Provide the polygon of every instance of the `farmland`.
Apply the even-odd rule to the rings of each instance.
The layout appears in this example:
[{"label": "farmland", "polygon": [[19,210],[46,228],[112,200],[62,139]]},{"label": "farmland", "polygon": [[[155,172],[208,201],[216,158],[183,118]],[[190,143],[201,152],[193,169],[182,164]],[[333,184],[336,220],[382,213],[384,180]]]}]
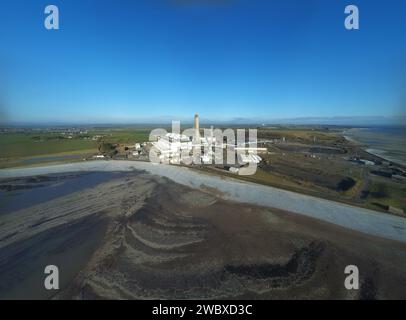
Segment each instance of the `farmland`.
[{"label": "farmland", "polygon": [[75,130],[68,128],[59,128],[55,129],[35,129],[3,130],[0,136],[0,168],[18,166],[36,163],[76,161],[81,160],[98,152],[98,146],[101,141],[117,144],[131,144],[148,140],[149,130],[134,128],[94,128]]}]

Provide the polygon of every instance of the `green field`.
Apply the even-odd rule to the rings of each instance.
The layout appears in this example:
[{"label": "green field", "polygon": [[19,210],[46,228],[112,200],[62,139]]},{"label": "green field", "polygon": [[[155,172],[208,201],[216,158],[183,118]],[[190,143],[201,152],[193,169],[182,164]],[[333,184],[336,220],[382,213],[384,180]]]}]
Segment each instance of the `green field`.
[{"label": "green field", "polygon": [[280,139],[284,138],[288,141],[294,142],[309,143],[313,143],[315,142],[323,144],[343,143],[345,139],[336,133],[324,130],[308,129],[300,129],[276,128],[272,128],[268,129],[263,127],[258,129],[258,138],[267,139]]},{"label": "green field", "polygon": [[88,131],[91,136],[99,135],[103,136],[103,141],[111,143],[132,144],[137,143],[144,142],[149,140],[149,135],[151,130],[147,129],[129,128],[103,128],[99,129],[95,129]]},{"label": "green field", "polygon": [[391,181],[387,179],[379,177],[374,177],[371,181],[367,196],[366,197],[366,201],[369,207],[375,209],[378,205],[391,206],[401,208],[406,212],[406,185],[398,182]]},{"label": "green field", "polygon": [[[129,145],[139,142],[148,141],[150,130],[146,129],[130,128],[95,128],[87,131],[87,134],[63,134],[60,132],[52,132],[31,130],[24,132],[1,133],[0,138],[0,168],[27,165],[29,161],[43,157],[40,162],[65,162],[78,161],[79,159],[68,158],[74,155],[90,156],[98,152],[98,148],[100,141],[116,144]],[[56,156],[57,155],[61,158],[51,160],[44,157]]]},{"label": "green field", "polygon": [[76,139],[48,140],[40,141],[34,139],[35,137],[42,136],[46,137],[48,135],[44,135],[21,133],[14,133],[10,134],[1,134],[0,139],[1,159],[8,158],[19,158],[62,153],[69,152],[87,150],[97,150],[97,144],[95,141]]}]

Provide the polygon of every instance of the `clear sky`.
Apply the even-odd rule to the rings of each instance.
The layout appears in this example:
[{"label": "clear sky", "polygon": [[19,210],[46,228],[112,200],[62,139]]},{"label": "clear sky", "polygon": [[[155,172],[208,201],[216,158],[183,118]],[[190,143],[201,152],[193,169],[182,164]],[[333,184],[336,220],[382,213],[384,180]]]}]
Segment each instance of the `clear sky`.
[{"label": "clear sky", "polygon": [[[196,111],[204,118],[215,120],[242,118],[262,119],[304,117],[381,116],[393,117],[403,114],[406,68],[406,1],[398,0],[379,1],[303,0],[231,0],[227,1],[201,0],[67,0],[63,1],[11,0],[0,0],[0,115],[3,121],[28,122],[118,122],[147,121],[168,118],[191,118]],[[357,4],[360,11],[360,31],[349,31],[344,28],[344,7],[349,4]],[[47,4],[58,5],[60,13],[60,30],[49,31],[44,28],[44,9]]]}]

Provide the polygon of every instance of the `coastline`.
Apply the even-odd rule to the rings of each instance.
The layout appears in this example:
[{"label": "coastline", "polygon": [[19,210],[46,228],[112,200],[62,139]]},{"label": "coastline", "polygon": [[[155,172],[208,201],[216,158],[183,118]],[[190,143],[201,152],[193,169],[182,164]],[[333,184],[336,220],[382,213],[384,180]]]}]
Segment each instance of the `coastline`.
[{"label": "coastline", "polygon": [[236,179],[213,176],[194,171],[188,168],[140,162],[111,160],[112,161],[91,161],[83,163],[74,163],[50,166],[0,170],[0,179],[40,175],[54,173],[105,171],[124,171],[142,170],[158,176],[165,177],[175,182],[192,188],[214,193],[224,199],[250,204],[279,209],[329,222],[345,228],[384,238],[406,242],[406,218],[391,215],[372,210],[349,205],[324,199],[267,186],[241,181]]},{"label": "coastline", "polygon": [[364,151],[370,154],[380,158],[387,161],[395,163],[396,165],[400,165],[401,166],[406,167],[406,162],[403,161],[390,156],[386,155],[386,151],[378,149],[372,148],[368,148],[364,149]]},{"label": "coastline", "polygon": [[358,146],[364,151],[374,156],[379,158],[384,161],[388,161],[401,166],[406,167],[406,162],[402,160],[387,154],[390,151],[386,150],[380,149],[376,147],[369,143],[369,144],[362,141],[356,137],[352,136],[349,135],[349,131],[352,130],[352,131],[366,129],[370,129],[368,128],[353,128],[349,130],[344,130],[341,134],[346,140],[357,145]]}]

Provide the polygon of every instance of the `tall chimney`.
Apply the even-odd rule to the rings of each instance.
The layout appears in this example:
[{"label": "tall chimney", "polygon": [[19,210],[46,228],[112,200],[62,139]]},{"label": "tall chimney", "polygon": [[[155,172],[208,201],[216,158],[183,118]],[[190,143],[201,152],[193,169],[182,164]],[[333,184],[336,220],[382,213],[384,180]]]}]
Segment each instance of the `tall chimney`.
[{"label": "tall chimney", "polygon": [[200,143],[200,137],[199,120],[199,115],[197,114],[195,114],[194,119],[194,127],[195,131],[194,136],[194,140],[196,143]]}]

